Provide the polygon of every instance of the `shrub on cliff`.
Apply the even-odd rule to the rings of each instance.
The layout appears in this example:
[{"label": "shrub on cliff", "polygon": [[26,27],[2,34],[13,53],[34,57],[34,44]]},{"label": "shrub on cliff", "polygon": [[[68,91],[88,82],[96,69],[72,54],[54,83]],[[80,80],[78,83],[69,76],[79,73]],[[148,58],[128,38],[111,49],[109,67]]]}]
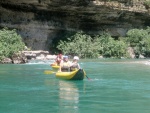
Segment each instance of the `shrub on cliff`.
[{"label": "shrub on cliff", "polygon": [[21,36],[16,33],[16,30],[8,30],[7,28],[3,28],[5,29],[0,30],[0,60],[1,60],[6,57],[10,57],[15,53],[20,51],[24,49],[25,45],[22,41],[22,40]]},{"label": "shrub on cliff", "polygon": [[81,32],[79,32],[74,35],[68,38],[68,41],[63,41],[61,40],[58,45],[57,48],[63,52],[65,54],[78,55],[83,58],[96,58],[100,55],[103,55],[105,57],[115,57],[119,58],[125,56],[126,54],[126,44],[122,41],[121,40],[115,41],[109,34],[105,33],[101,35],[96,36],[92,38],[92,37]]},{"label": "shrub on cliff", "polygon": [[110,34],[106,33],[103,34],[98,36],[96,36],[95,40],[96,38],[96,42],[99,42],[99,47],[102,49],[98,52],[105,57],[113,57],[118,58],[125,57],[126,55],[127,46],[125,42],[122,40],[114,40],[111,36]]},{"label": "shrub on cliff", "polygon": [[88,58],[86,57],[91,58],[96,57],[98,56],[98,52],[97,50],[99,49],[99,45],[98,47],[95,43],[94,44],[92,39],[91,36],[81,33],[83,32],[79,32],[74,35],[66,39],[69,39],[66,41],[62,41],[61,39],[57,47],[57,48],[63,52],[64,54],[77,55],[78,55],[83,58]]},{"label": "shrub on cliff", "polygon": [[127,41],[129,44],[134,50],[134,52],[137,58],[138,58],[140,54],[145,56],[146,57],[150,57],[150,27],[147,27],[147,29],[132,29],[127,32]]}]

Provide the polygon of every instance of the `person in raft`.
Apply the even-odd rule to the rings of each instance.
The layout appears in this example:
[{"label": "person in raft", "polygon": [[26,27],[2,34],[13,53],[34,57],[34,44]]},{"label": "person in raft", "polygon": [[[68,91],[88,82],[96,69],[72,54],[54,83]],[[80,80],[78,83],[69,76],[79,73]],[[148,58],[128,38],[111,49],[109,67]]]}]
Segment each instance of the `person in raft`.
[{"label": "person in raft", "polygon": [[78,62],[79,61],[79,57],[78,56],[74,56],[73,60],[71,64],[70,69],[72,71],[79,69],[80,69],[80,66]]},{"label": "person in raft", "polygon": [[56,58],[54,63],[52,64],[51,65],[51,66],[55,66],[55,65],[59,66],[61,61],[63,60],[62,55],[63,54],[58,54]]},{"label": "person in raft", "polygon": [[63,56],[63,59],[60,63],[59,73],[60,72],[69,72],[70,70],[71,62],[69,60],[68,56]]},{"label": "person in raft", "polygon": [[60,65],[60,64],[63,59],[62,54],[59,54],[59,56],[58,54],[55,60],[55,62],[58,64],[56,65]]}]

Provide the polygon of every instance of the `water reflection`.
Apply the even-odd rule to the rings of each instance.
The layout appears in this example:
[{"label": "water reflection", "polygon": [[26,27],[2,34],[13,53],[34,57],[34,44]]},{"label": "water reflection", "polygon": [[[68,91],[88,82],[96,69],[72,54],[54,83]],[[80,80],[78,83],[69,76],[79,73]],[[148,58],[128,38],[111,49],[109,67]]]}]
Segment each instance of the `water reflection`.
[{"label": "water reflection", "polygon": [[69,111],[70,113],[74,112],[78,112],[79,95],[79,90],[76,83],[72,81],[59,81],[59,107],[61,111],[61,113],[65,113],[66,108],[68,112]]}]

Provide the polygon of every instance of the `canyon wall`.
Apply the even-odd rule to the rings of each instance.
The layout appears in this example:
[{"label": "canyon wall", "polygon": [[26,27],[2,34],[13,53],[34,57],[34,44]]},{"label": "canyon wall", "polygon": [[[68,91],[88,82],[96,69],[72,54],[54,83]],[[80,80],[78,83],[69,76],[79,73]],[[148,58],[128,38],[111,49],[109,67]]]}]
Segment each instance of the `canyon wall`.
[{"label": "canyon wall", "polygon": [[61,39],[63,35],[68,32],[72,32],[83,31],[89,34],[98,34],[104,31],[109,32],[113,37],[125,36],[127,30],[134,28],[145,28],[146,26],[150,26],[150,10],[148,6],[148,8],[143,4],[143,0],[112,0],[110,3],[109,0],[51,0],[29,0],[31,1],[25,0],[0,0],[0,27],[7,27],[11,29],[15,28],[20,35],[22,36],[24,41],[27,46],[33,50],[50,50],[51,52],[52,46],[52,41],[55,39]]}]

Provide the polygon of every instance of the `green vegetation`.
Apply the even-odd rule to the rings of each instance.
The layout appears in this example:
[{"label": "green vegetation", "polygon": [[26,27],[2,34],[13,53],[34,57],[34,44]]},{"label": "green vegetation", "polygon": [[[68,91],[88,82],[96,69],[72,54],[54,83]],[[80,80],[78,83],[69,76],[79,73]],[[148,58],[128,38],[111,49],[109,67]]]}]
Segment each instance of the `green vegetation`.
[{"label": "green vegetation", "polygon": [[63,51],[64,54],[79,55],[79,56],[84,58],[88,57],[89,58],[93,58],[98,56],[98,50],[100,49],[97,42],[93,42],[95,41],[91,38],[91,36],[81,33],[83,32],[79,32],[74,35],[68,38],[67,37],[68,41],[62,41],[62,39],[57,47],[59,50]]},{"label": "green vegetation", "polygon": [[127,38],[126,36],[127,41],[134,50],[136,57],[138,58],[140,54],[146,57],[150,57],[150,27],[146,27],[148,28],[146,30],[142,29],[133,29],[128,31],[127,34]]},{"label": "green vegetation", "polygon": [[115,41],[109,34],[105,33],[101,35],[96,36],[92,38],[90,35],[87,35],[82,32],[79,32],[74,35],[68,38],[68,41],[60,41],[58,46],[56,47],[60,50],[65,54],[76,55],[77,55],[82,58],[96,58],[101,55],[107,57],[111,57],[120,58],[126,55],[126,44],[121,40],[119,40]]},{"label": "green vegetation", "polygon": [[7,28],[3,28],[5,29],[0,30],[0,49],[1,47],[0,52],[0,62],[3,58],[8,57],[10,57],[15,53],[20,51],[24,49],[25,45],[22,41],[22,40],[21,36],[16,33],[16,30],[8,30]]},{"label": "green vegetation", "polygon": [[[118,41],[117,39],[116,41],[111,35],[107,33],[103,33],[99,35],[93,37],[89,35],[82,32],[78,32],[72,35],[69,35],[68,38],[61,38],[65,40],[60,40],[57,46],[57,49],[63,52],[63,54],[72,55],[77,55],[82,58],[97,58],[100,56],[102,56],[106,58],[114,58],[129,57],[128,52],[127,54],[128,47],[132,47],[134,51],[136,58],[139,58],[140,55],[142,55],[146,57],[150,57],[150,27],[145,28],[147,29],[132,29],[127,32],[126,37],[119,37]],[[25,45],[22,41],[22,40],[21,36],[16,33],[16,30],[9,30],[6,28],[1,30],[0,31],[0,62],[3,58],[7,57],[11,57],[13,54],[23,50],[25,46]]]},{"label": "green vegetation", "polygon": [[67,38],[67,41],[60,40],[57,47],[60,50],[65,54],[73,55],[77,55],[82,58],[96,58],[99,56],[103,56],[107,58],[109,57],[118,58],[125,57],[129,57],[127,50],[128,47],[132,47],[135,55],[138,59],[140,55],[142,55],[146,57],[150,57],[150,27],[147,27],[147,29],[132,29],[127,32],[127,37],[121,37],[117,40],[114,40],[108,33],[104,33],[100,35],[94,36],[96,37],[92,37],[89,35],[85,34],[82,32],[78,32],[74,35]]},{"label": "green vegetation", "polygon": [[100,55],[104,56],[105,57],[109,57],[120,58],[124,56],[126,56],[127,47],[126,43],[122,40],[115,40],[111,37],[112,36],[106,33],[103,34],[99,36],[96,36],[96,40],[94,41],[99,42],[99,43],[98,47],[102,49],[99,51]]}]

